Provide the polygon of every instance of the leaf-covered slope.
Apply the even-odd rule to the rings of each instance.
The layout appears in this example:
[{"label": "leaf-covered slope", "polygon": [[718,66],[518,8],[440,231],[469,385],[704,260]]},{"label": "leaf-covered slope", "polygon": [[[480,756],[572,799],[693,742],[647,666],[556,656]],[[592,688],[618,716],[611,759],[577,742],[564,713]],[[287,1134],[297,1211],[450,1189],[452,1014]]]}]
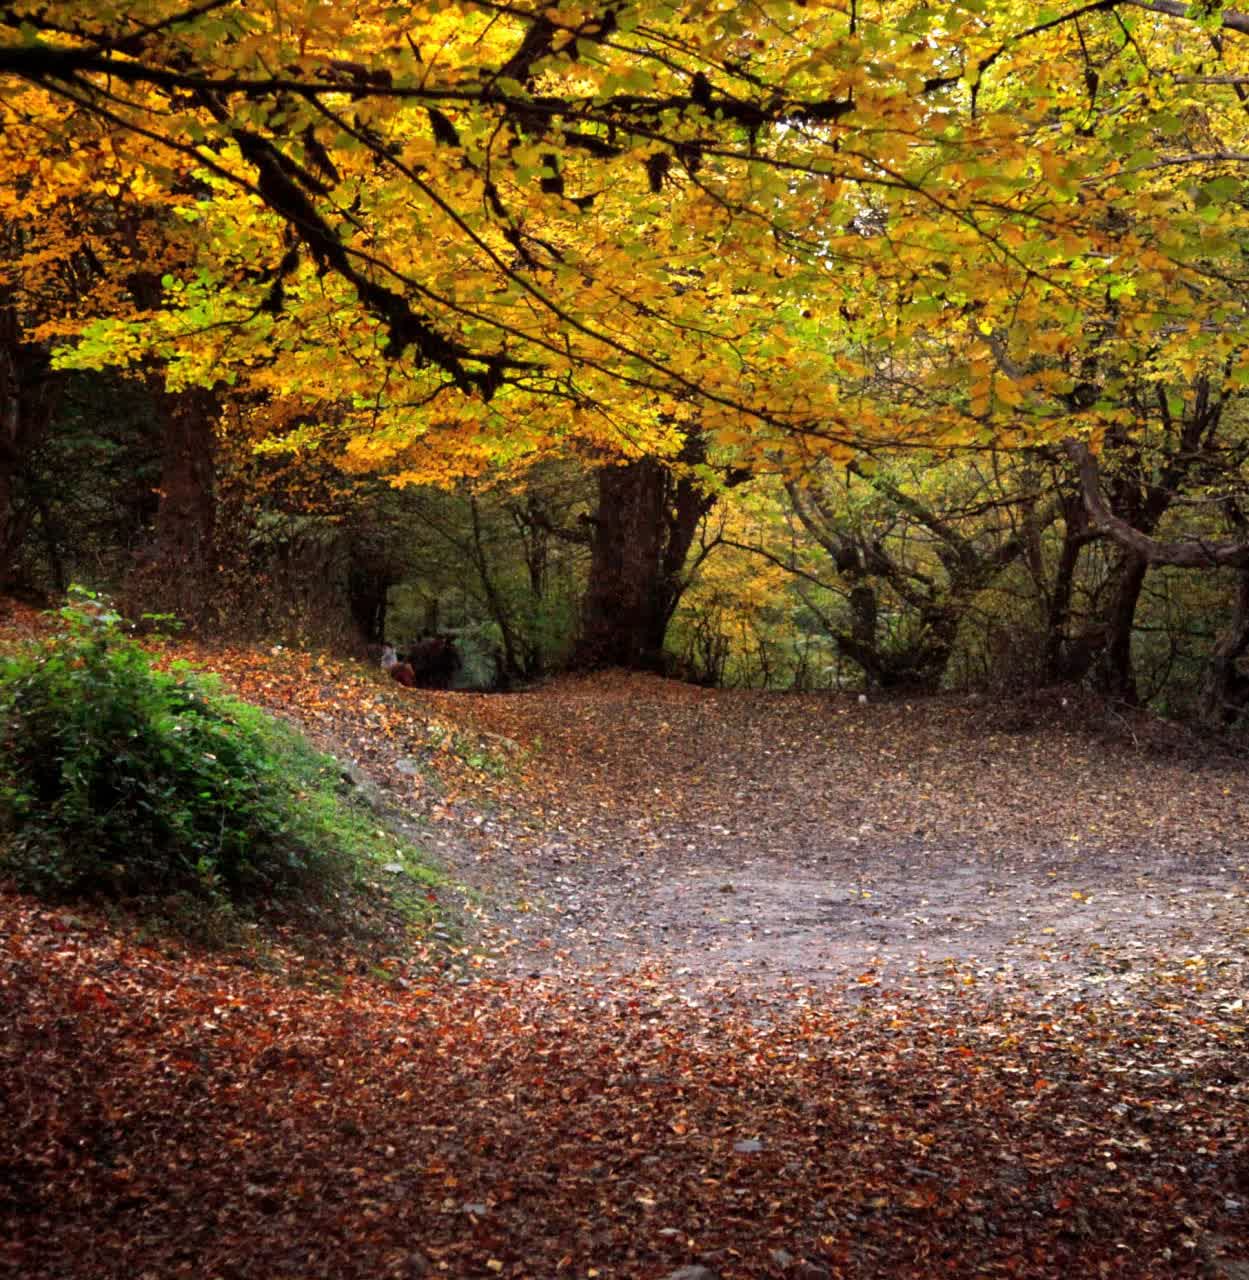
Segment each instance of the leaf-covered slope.
[{"label": "leaf-covered slope", "polygon": [[[694,1263],[725,1280],[759,1277],[1208,1276],[1249,1257],[1249,1081],[1244,1056],[1244,911],[1234,869],[1243,858],[1244,775],[1235,763],[1160,754],[1078,731],[1062,717],[1032,727],[977,703],[875,704],[712,691],[614,674],[499,698],[406,692],[369,670],[292,653],[204,652],[242,694],[286,711],[375,770],[467,874],[533,900],[504,923],[535,922],[565,959],[542,979],[504,957],[490,976],[467,984],[422,979],[396,959],[371,976],[344,971],[320,991],[301,990],[218,958],[146,942],[86,910],[52,910],[0,890],[0,1274],[40,1280],[65,1277],[591,1277],[658,1280]],[[647,892],[714,870],[718,915],[747,918],[766,879],[857,876],[864,910],[904,867],[935,882],[957,864],[994,871],[995,884],[1040,873],[1070,912],[1101,911],[1114,865],[1155,877],[1143,892],[1178,911],[1187,850],[1195,866],[1221,874],[1219,927],[1168,953],[1155,933],[1132,973],[1089,986],[1089,953],[1073,947],[1062,971],[1025,949],[1006,967],[937,958],[961,922],[940,921],[925,967],[873,968],[850,916],[820,927],[858,950],[859,968],[815,986],[735,973],[688,899],[676,916],[715,990],[646,961]],[[1001,939],[988,932],[996,903],[972,934],[980,950]],[[794,938],[759,932],[758,944],[781,956]],[[606,957],[616,931],[614,962],[593,976],[577,966]],[[556,910],[574,892],[583,912]]]},{"label": "leaf-covered slope", "polygon": [[418,988],[347,982],[338,994],[303,993],[202,957],[175,955],[117,938],[103,925],[0,896],[0,1121],[7,1139],[0,1163],[0,1268],[25,1278],[183,1275],[661,1277],[695,1260],[723,1277],[1200,1276],[1223,1249],[1245,1246],[1246,1086],[1240,1014],[1215,1015],[1182,976],[1136,1008],[1050,1007],[966,992],[936,1006],[881,998],[841,1014],[800,998],[770,1026],[692,1009],[646,978],[556,990],[540,983]]}]

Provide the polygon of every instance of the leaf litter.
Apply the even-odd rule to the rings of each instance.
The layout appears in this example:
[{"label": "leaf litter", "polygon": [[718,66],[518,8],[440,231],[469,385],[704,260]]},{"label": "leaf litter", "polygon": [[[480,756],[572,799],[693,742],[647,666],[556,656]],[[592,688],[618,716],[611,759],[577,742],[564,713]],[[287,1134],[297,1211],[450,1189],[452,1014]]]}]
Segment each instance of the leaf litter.
[{"label": "leaf litter", "polygon": [[296,718],[378,781],[387,800],[482,898],[487,954],[470,982],[442,980],[396,957],[382,976],[346,968],[320,990],[141,934],[88,908],[54,909],[5,891],[0,904],[0,1272],[26,1277],[309,1276],[707,1277],[1158,1276],[1249,1275],[1249,1065],[1245,1050],[1245,778],[1240,760],[1130,733],[1102,733],[1058,714],[1003,731],[974,699],[867,705],[832,697],[715,692],[613,673],[501,697],[405,692],[348,664],[231,649],[206,656],[241,693]]}]

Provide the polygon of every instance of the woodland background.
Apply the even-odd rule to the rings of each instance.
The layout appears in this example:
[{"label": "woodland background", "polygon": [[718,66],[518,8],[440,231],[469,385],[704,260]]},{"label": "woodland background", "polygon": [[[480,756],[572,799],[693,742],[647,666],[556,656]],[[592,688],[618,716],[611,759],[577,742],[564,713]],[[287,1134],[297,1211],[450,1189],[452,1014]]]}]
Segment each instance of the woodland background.
[{"label": "woodland background", "polygon": [[1249,700],[1249,549],[1245,520],[1245,17],[1216,5],[1099,3],[1041,12],[1010,4],[763,5],[740,15],[713,6],[281,5],[264,16],[227,3],[151,3],[15,6],[0,21],[4,255],[0,287],[0,580],[43,599],[77,581],[116,593],[129,614],[172,613],[203,634],[350,650],[445,629],[459,636],[465,686],[522,682],[569,665],[649,668],[716,685],[921,691],[977,686],[1009,691],[1080,680],[1115,698],[1227,726]]}]

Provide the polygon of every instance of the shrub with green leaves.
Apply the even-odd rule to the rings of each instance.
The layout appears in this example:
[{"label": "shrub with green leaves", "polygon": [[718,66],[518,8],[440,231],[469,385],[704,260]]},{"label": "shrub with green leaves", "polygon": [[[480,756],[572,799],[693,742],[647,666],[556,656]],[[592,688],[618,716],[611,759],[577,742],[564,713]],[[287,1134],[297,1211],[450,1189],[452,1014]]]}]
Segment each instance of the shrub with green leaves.
[{"label": "shrub with green leaves", "polygon": [[212,680],[180,666],[167,672],[154,669],[147,654],[125,635],[122,620],[104,605],[81,597],[61,612],[65,632],[0,660],[0,870],[35,891],[65,896],[98,893],[142,895],[187,891],[234,903],[308,888],[345,868],[345,854],[326,791],[331,762],[318,755],[289,728],[218,691]]}]

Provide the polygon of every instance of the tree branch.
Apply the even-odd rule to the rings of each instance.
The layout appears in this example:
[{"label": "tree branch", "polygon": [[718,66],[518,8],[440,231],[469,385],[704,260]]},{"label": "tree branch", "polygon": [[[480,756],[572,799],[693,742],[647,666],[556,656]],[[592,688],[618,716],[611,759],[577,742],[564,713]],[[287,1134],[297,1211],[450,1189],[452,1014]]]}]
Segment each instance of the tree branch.
[{"label": "tree branch", "polygon": [[1182,568],[1249,567],[1249,540],[1210,544],[1201,538],[1179,542],[1166,542],[1150,537],[1113,513],[1101,489],[1100,468],[1085,442],[1069,438],[1065,443],[1066,451],[1078,469],[1084,504],[1093,525],[1107,534],[1122,547],[1139,556],[1149,565],[1169,565]]},{"label": "tree branch", "polygon": [[[1209,17],[1211,10],[1204,4],[1187,5],[1176,0],[1121,0],[1121,2],[1154,12],[1195,21]],[[1249,35],[1249,15],[1231,10],[1225,10],[1218,16],[1223,29]]]}]

